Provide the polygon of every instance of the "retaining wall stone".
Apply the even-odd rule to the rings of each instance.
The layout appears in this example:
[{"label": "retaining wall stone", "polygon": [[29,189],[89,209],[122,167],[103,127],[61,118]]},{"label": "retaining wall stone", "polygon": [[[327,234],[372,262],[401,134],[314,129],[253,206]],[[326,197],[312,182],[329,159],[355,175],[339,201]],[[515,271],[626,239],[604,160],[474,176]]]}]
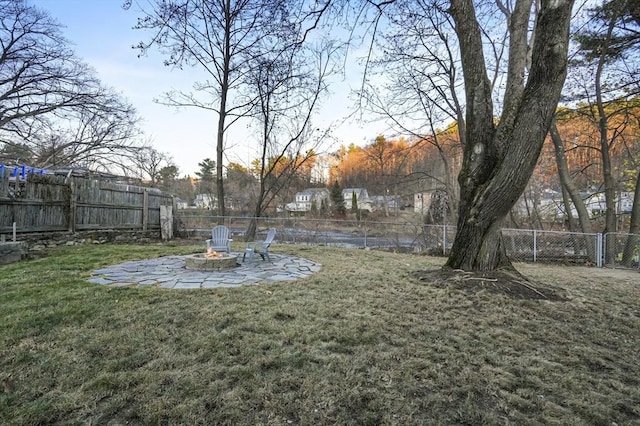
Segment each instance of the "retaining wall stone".
[{"label": "retaining wall stone", "polygon": [[22,260],[26,255],[26,245],[22,242],[5,242],[0,244],[0,265],[10,264]]}]

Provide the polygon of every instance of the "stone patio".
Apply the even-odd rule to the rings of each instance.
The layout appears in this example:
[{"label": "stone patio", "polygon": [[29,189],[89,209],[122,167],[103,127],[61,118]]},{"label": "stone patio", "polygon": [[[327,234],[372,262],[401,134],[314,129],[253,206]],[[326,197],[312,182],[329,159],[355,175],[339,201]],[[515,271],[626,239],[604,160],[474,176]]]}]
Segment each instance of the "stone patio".
[{"label": "stone patio", "polygon": [[272,262],[263,261],[258,259],[251,262],[239,263],[237,267],[216,271],[201,271],[189,270],[185,268],[185,256],[168,256],[159,258],[128,262],[99,269],[93,271],[88,281],[97,284],[116,287],[123,286],[156,286],[161,288],[182,289],[236,287],[244,285],[265,284],[283,281],[291,281],[307,277],[321,269],[322,265],[303,258],[282,254],[270,254]]}]

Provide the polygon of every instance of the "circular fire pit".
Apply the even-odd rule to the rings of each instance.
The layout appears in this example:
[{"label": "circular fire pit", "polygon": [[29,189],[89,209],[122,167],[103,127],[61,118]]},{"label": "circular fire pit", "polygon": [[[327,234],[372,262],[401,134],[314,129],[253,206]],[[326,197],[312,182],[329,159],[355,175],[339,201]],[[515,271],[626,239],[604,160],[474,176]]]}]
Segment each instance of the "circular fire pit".
[{"label": "circular fire pit", "polygon": [[237,264],[237,256],[235,255],[223,253],[218,253],[217,257],[208,257],[204,254],[197,254],[186,256],[185,261],[185,268],[190,270],[207,271],[213,271],[235,267]]}]

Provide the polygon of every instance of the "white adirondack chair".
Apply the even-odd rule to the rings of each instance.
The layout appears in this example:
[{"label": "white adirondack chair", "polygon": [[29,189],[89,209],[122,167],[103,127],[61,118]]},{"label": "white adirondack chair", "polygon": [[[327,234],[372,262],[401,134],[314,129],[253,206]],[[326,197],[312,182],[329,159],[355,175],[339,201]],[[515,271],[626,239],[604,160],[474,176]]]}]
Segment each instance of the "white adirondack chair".
[{"label": "white adirondack chair", "polygon": [[207,250],[211,249],[217,252],[224,252],[231,253],[231,243],[233,240],[229,238],[230,231],[227,227],[222,225],[217,225],[212,230],[212,238],[207,240],[206,239]]},{"label": "white adirondack chair", "polygon": [[253,260],[253,257],[255,253],[259,254],[263,260],[271,261],[268,250],[269,247],[273,241],[276,234],[276,228],[271,228],[268,232],[266,237],[264,241],[258,241],[247,243],[243,257],[243,262],[245,261],[245,257],[249,254],[249,260]]}]

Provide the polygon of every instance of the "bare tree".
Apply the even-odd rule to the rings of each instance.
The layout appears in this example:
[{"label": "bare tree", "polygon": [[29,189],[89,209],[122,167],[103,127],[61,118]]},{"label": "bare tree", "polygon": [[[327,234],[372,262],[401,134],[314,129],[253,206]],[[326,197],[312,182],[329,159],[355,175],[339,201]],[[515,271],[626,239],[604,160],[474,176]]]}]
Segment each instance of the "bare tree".
[{"label": "bare tree", "polygon": [[95,90],[100,84],[92,71],[74,55],[67,40],[61,34],[60,25],[45,12],[20,0],[0,0],[0,103],[0,128],[3,133],[13,133],[24,137],[29,135],[30,125],[39,117],[62,109],[82,106],[92,103]]},{"label": "bare tree", "polygon": [[[627,54],[640,50],[640,24],[637,19],[637,4],[630,0],[610,0],[590,11],[590,20],[575,34],[580,46],[578,54],[573,62],[574,67],[589,71],[593,78],[579,81],[572,85],[571,97],[586,103],[588,107],[582,109],[597,126],[599,134],[599,149],[604,187],[606,209],[605,214],[605,233],[615,233],[617,229],[616,194],[618,190],[618,183],[615,175],[612,151],[614,144],[620,143],[624,129],[628,124],[626,108],[633,105],[623,101],[640,94],[640,86],[638,61]],[[607,239],[606,262],[614,262],[616,253],[614,238]],[[621,121],[615,117],[624,117]]]},{"label": "bare tree", "polygon": [[[376,58],[371,60],[370,72],[376,74],[384,83],[375,85],[370,83],[371,79],[365,79],[364,102],[363,107],[386,119],[394,130],[401,134],[410,135],[424,142],[422,148],[434,147],[443,166],[438,168],[440,175],[435,175],[426,170],[415,173],[413,177],[424,176],[424,181],[430,183],[437,181],[440,188],[446,191],[451,213],[456,214],[458,202],[459,190],[455,177],[458,171],[457,162],[443,144],[442,128],[449,126],[457,132],[457,147],[462,151],[466,138],[465,109],[463,92],[462,67],[453,21],[447,10],[450,2],[429,0],[396,0],[392,2],[382,2],[378,5],[380,18],[386,18],[387,24],[375,42],[378,47],[369,49],[384,52]],[[485,52],[489,55],[486,70],[492,93],[499,93],[503,90],[499,84],[504,73],[506,42],[507,35],[503,25],[496,24],[495,13],[502,13],[510,20],[511,11],[499,1],[492,13],[482,13],[478,19],[484,38]],[[450,126],[451,122],[457,123],[455,127]]]},{"label": "bare tree", "polygon": [[[457,120],[462,123],[460,139],[464,145],[462,169],[458,179],[460,187],[457,234],[447,264],[451,268],[469,270],[492,270],[502,266],[511,266],[501,242],[500,225],[526,186],[533,171],[560,95],[566,74],[572,0],[542,1],[534,7],[533,0],[519,0],[507,3],[475,3],[471,0],[458,0],[425,2],[422,10],[412,2],[397,1],[372,3],[381,17],[386,6],[395,5],[387,15],[402,14],[403,8],[412,7],[406,16],[430,16],[427,12],[440,8],[452,16],[456,38],[450,42],[459,49],[460,67],[464,77],[465,118]],[[403,40],[401,36],[390,41],[401,40],[407,56],[407,70],[397,74],[413,76],[412,85],[426,94],[424,103],[438,102],[438,106],[448,105],[434,96],[446,93],[448,99],[456,99],[456,80],[434,86],[431,75],[436,76],[438,71],[457,68],[442,61],[443,55],[433,55],[427,36],[434,31],[432,25],[424,25],[421,31],[407,31],[410,35]],[[419,66],[422,57],[437,56],[429,63]],[[419,47],[415,59],[410,55],[416,50],[405,46]],[[507,25],[494,17],[502,13]],[[448,23],[445,17],[438,23]],[[450,90],[438,92],[438,87]],[[401,23],[412,21],[400,18]]]},{"label": "bare tree", "polygon": [[137,168],[139,175],[143,178],[147,178],[151,186],[156,186],[160,183],[165,184],[168,182],[162,182],[168,178],[173,179],[178,175],[178,170],[170,156],[166,153],[161,152],[150,146],[144,146],[137,151],[133,156],[132,160],[135,168]]},{"label": "bare tree", "polygon": [[567,161],[564,142],[557,127],[556,121],[554,117],[550,130],[551,140],[554,146],[554,151],[560,182],[564,192],[568,195],[570,202],[565,202],[565,210],[568,217],[572,217],[571,208],[572,204],[576,210],[581,232],[586,233],[591,233],[593,232],[588,212],[584,203],[580,196],[579,189],[572,178]]},{"label": "bare tree", "polygon": [[[169,91],[160,102],[175,107],[194,107],[212,111],[217,116],[216,133],[216,179],[218,212],[221,216],[225,215],[223,174],[224,166],[225,136],[230,127],[240,119],[249,115],[256,101],[255,93],[240,90],[246,83],[247,76],[262,62],[261,41],[278,36],[291,24],[289,18],[295,15],[300,2],[283,0],[219,0],[148,0],[136,27],[151,32],[150,41],[138,43],[138,47],[143,53],[155,45],[166,56],[165,65],[178,68],[194,67],[203,74],[202,80],[195,82],[192,91]],[[126,1],[124,7],[130,7],[132,2]]]},{"label": "bare tree", "polygon": [[42,167],[54,167],[74,165],[106,171],[112,171],[117,168],[124,174],[136,174],[132,167],[132,161],[143,146],[140,138],[142,133],[137,126],[139,119],[134,109],[116,93],[108,89],[103,89],[94,95],[93,103],[69,110],[61,117],[47,118],[46,126],[41,126],[32,140],[38,164]]},{"label": "bare tree", "polygon": [[[260,151],[256,172],[259,185],[253,217],[260,217],[290,181],[308,162],[312,161],[320,142],[326,138],[327,130],[314,129],[311,120],[327,87],[326,79],[335,69],[334,55],[340,50],[329,44],[322,44],[316,49],[308,48],[300,44],[286,42],[273,44],[270,49],[271,55],[263,57],[262,65],[252,71],[253,90],[259,95],[253,114],[259,129]],[[251,238],[255,236],[256,224],[253,220],[246,234]]]},{"label": "bare tree", "polygon": [[47,13],[20,0],[0,0],[0,45],[2,49],[0,56],[0,141],[4,153],[20,152],[16,159],[40,167],[58,167],[71,165],[90,168],[113,169],[114,165],[125,167],[132,154],[139,148],[137,123],[138,119],[134,109],[118,94],[102,85],[92,69],[75,56],[68,43],[62,36],[60,26]]},{"label": "bare tree", "polygon": [[[464,145],[464,106],[460,99],[459,91],[462,86],[460,67],[460,59],[457,53],[457,47],[452,37],[454,31],[450,16],[432,1],[418,0],[420,1],[398,1],[396,7],[386,14],[389,22],[376,50],[384,52],[379,59],[372,60],[370,72],[384,78],[385,83],[380,87],[366,80],[362,98],[367,102],[364,107],[387,119],[393,127],[404,134],[419,137],[425,134],[425,125],[416,123],[431,122],[431,127],[452,121],[457,122],[460,141]],[[384,92],[384,97],[377,95]]]},{"label": "bare tree", "polygon": [[[533,9],[531,0],[517,0],[509,17],[509,60],[501,116],[498,123],[494,120],[492,91],[484,55],[481,28],[476,17],[476,8],[471,0],[452,0],[450,12],[455,22],[464,74],[466,103],[466,139],[462,169],[458,179],[461,189],[457,231],[447,266],[455,269],[474,270],[490,270],[510,266],[501,240],[500,225],[524,189],[534,169],[558,101],[566,75],[572,0],[542,1],[532,28],[530,24]],[[534,35],[530,53],[528,37]]]}]

